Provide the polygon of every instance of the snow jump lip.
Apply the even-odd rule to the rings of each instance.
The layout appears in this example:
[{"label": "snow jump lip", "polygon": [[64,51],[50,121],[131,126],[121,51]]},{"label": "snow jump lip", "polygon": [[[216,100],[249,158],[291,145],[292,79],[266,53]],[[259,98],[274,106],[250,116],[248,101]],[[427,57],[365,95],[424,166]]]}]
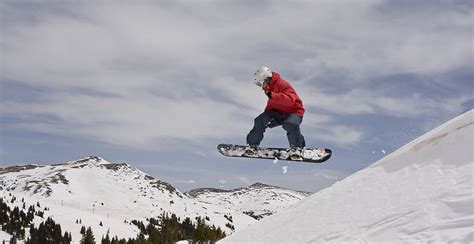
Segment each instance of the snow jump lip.
[{"label": "snow jump lip", "polygon": [[[298,159],[292,159],[288,157],[290,149],[286,148],[270,148],[258,147],[258,154],[253,156],[246,155],[243,153],[246,146],[231,144],[220,144],[216,147],[220,154],[227,157],[250,158],[257,159],[280,160],[296,162],[318,163],[322,163],[326,161],[331,158],[332,154],[332,150],[325,148],[307,148],[305,152],[310,156],[305,157]],[[320,155],[322,149],[324,155]],[[316,156],[315,154],[316,150],[318,152]]]}]

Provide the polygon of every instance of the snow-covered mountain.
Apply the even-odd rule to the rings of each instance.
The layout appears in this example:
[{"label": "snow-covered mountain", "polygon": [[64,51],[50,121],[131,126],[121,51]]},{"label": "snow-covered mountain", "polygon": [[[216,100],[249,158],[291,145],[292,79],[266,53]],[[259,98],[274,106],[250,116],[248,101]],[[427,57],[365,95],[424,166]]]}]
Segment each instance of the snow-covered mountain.
[{"label": "snow-covered mountain", "polygon": [[335,184],[300,201],[289,208],[266,218],[245,229],[238,231],[233,235],[224,239],[221,243],[381,243],[474,243],[474,166],[473,151],[474,129],[474,109],[429,132],[368,167]]},{"label": "snow-covered mountain", "polygon": [[[0,168],[0,196],[12,206],[22,206],[24,201],[27,206],[40,203],[41,209],[46,209],[43,219],[35,219],[35,225],[50,216],[67,231],[72,233],[74,241],[80,239],[80,227],[85,226],[91,226],[96,237],[100,238],[109,231],[111,236],[122,238],[136,237],[139,232],[137,226],[129,224],[133,220],[139,220],[143,221],[147,218],[156,217],[165,211],[173,213],[182,218],[209,217],[207,222],[221,227],[228,234],[247,226],[259,219],[281,210],[311,194],[258,183],[249,186],[228,191],[208,188],[202,188],[190,191],[184,194],[170,184],[152,177],[126,163],[120,164],[110,163],[99,157],[92,156],[86,158],[61,164],[49,165],[37,165],[33,164]],[[9,236],[5,233],[0,233],[5,238]],[[14,197],[16,202],[10,202]],[[80,223],[75,222],[80,219]]]},{"label": "snow-covered mountain", "polygon": [[[73,240],[80,240],[80,227],[85,226],[91,226],[95,235],[99,239],[109,231],[111,236],[122,238],[136,237],[139,232],[138,228],[129,222],[133,220],[145,221],[146,218],[157,217],[165,211],[173,213],[182,218],[208,217],[208,224],[219,226],[227,233],[232,233],[231,226],[237,229],[243,228],[257,220],[241,212],[207,203],[201,202],[186,196],[169,184],[154,178],[127,164],[112,164],[99,157],[89,157],[84,159],[56,165],[34,165],[16,166],[0,169],[0,196],[11,205],[22,206],[23,199],[27,206],[39,203],[42,209],[46,209],[43,215],[45,219],[50,216],[64,228],[62,229],[72,233]],[[35,218],[35,224],[39,224],[43,219]],[[17,198],[14,203],[9,203],[13,197]],[[81,220],[79,224],[75,221]]]},{"label": "snow-covered mountain", "polygon": [[245,213],[257,219],[262,219],[263,217],[271,215],[295,203],[311,194],[312,193],[292,190],[260,183],[256,183],[251,186],[229,190],[225,190],[210,188],[200,188],[186,192],[185,195],[198,200],[201,202],[217,205],[223,207],[224,209],[235,210]]}]

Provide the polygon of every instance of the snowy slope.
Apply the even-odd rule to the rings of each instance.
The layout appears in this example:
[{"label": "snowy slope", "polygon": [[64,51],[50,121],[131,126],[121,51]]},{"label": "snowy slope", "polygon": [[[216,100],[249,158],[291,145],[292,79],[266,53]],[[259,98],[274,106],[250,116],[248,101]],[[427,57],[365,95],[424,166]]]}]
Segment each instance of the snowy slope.
[{"label": "snowy slope", "polygon": [[248,187],[239,188],[232,190],[224,190],[209,188],[199,188],[185,193],[185,195],[196,199],[201,202],[208,203],[220,206],[226,209],[237,210],[247,214],[257,219],[261,219],[265,217],[273,214],[295,203],[311,194],[311,193],[292,190],[274,186],[267,185],[262,183],[256,183]]},{"label": "snowy slope", "polygon": [[5,232],[0,230],[0,242],[4,243],[3,242],[4,240],[6,244],[7,243],[10,241],[11,235]]},{"label": "snowy slope", "polygon": [[290,208],[264,219],[245,229],[238,231],[233,235],[223,240],[222,243],[365,243],[426,243],[430,242],[441,243],[474,243],[474,181],[473,174],[474,170],[473,149],[474,128],[473,123],[474,109],[431,131],[375,163],[326,189],[312,195],[295,204]]},{"label": "snowy slope", "polygon": [[[117,236],[121,238],[136,237],[139,231],[137,227],[128,223],[133,220],[144,220],[151,217],[157,217],[164,211],[174,213],[179,217],[210,217],[208,223],[218,225],[227,233],[233,232],[225,224],[230,223],[237,229],[248,226],[256,220],[240,212],[200,202],[186,196],[169,184],[154,178],[127,164],[112,164],[99,157],[89,157],[84,159],[63,164],[43,166],[35,165],[17,166],[0,169],[0,197],[4,197],[9,203],[14,195],[17,200],[14,204],[18,206],[22,206],[21,199],[24,199],[28,206],[39,202],[42,209],[49,208],[44,214],[45,219],[50,216],[66,230],[72,232],[73,240],[78,241],[80,237],[80,226],[91,226],[98,240],[110,230],[111,236]],[[225,216],[232,216],[232,224]],[[78,219],[82,220],[82,224],[75,224]],[[44,220],[36,218],[36,224]],[[104,226],[99,226],[101,221]]]}]

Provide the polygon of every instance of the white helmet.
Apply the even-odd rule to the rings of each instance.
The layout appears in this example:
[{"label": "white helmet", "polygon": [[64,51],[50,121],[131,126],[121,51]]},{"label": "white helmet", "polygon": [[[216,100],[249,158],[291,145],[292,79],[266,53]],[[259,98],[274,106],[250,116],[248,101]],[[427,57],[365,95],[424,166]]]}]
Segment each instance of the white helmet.
[{"label": "white helmet", "polygon": [[254,81],[257,86],[263,86],[264,81],[268,78],[271,77],[272,77],[272,71],[267,67],[260,67],[254,74]]}]

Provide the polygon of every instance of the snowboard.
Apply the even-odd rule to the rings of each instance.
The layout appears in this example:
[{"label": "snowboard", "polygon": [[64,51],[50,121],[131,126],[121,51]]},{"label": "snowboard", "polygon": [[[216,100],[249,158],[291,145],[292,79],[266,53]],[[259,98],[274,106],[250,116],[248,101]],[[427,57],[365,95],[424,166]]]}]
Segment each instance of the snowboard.
[{"label": "snowboard", "polygon": [[258,147],[255,154],[249,155],[245,153],[246,146],[241,145],[227,144],[219,144],[217,148],[220,153],[225,156],[232,157],[254,158],[259,159],[266,159],[281,160],[301,162],[316,163],[320,163],[324,162],[330,158],[333,152],[329,149],[323,148],[308,148],[302,149],[301,153],[295,157],[295,155],[291,155],[290,148],[272,148]]}]

